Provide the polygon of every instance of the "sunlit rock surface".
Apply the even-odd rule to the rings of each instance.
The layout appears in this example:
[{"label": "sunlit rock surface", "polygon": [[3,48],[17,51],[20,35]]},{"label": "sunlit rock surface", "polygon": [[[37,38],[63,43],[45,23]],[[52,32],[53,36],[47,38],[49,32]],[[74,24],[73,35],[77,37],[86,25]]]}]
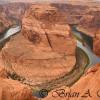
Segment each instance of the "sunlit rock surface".
[{"label": "sunlit rock surface", "polygon": [[96,55],[99,56],[100,56],[100,28],[96,33],[96,35],[94,39],[94,48],[93,49]]},{"label": "sunlit rock surface", "polygon": [[[8,68],[11,66],[17,74],[26,78],[26,83],[30,84],[35,85],[38,83],[40,84],[41,83],[52,80],[53,79],[58,78],[62,76],[71,70],[75,64],[76,60],[75,59],[75,55],[76,41],[70,33],[70,29],[68,25],[66,24],[62,24],[64,23],[63,19],[64,19],[60,12],[55,9],[57,8],[52,7],[49,5],[32,5],[28,11],[26,12],[22,22],[22,32],[17,35],[11,38],[10,40],[5,46],[2,50],[2,57],[5,64],[5,67],[8,67],[7,70],[11,72],[10,68]],[[49,18],[50,16],[50,20]]]},{"label": "sunlit rock surface", "polygon": [[11,26],[15,24],[16,24],[16,21],[18,24],[18,20],[21,21],[25,12],[29,7],[30,4],[26,3],[28,4],[24,3],[9,3],[7,4],[0,4],[0,32],[2,35],[4,31],[5,33],[5,29],[6,30]]},{"label": "sunlit rock surface", "polygon": [[85,100],[83,99],[88,100],[95,100],[93,99],[98,100],[100,97],[99,98],[100,94],[100,91],[99,93],[100,89],[100,83],[99,85],[100,81],[100,78],[99,80],[100,74],[100,64],[96,64],[98,65],[93,66],[94,68],[89,69],[87,73],[76,83],[70,88],[65,86],[63,86],[60,88],[58,88],[50,92],[48,96],[42,100]]},{"label": "sunlit rock surface", "polygon": [[[75,56],[76,40],[72,36],[70,28],[68,24],[79,24],[80,30],[93,37],[94,39],[94,52],[98,55],[100,55],[99,51],[100,51],[99,45],[100,41],[99,36],[99,8],[95,7],[94,8],[86,6],[78,5],[71,5],[49,4],[34,4],[27,10],[27,6],[17,9],[16,4],[13,6],[15,7],[9,6],[4,10],[10,13],[0,13],[1,27],[2,25],[1,32],[11,25],[12,25],[12,21],[6,18],[5,16],[12,16],[18,19],[21,19],[22,23],[22,29],[20,33],[12,37],[11,38],[6,44],[3,48],[0,55],[0,65],[2,65],[3,69],[4,70],[0,70],[0,87],[1,85],[0,92],[0,96],[1,100],[26,100],[33,100],[35,99],[30,97],[32,97],[32,91],[30,90],[29,85],[35,85],[43,83],[60,77],[64,75],[72,69],[75,64],[76,61]],[[67,89],[65,90],[67,91],[77,91],[83,94],[85,92],[89,89],[92,91],[93,98],[87,98],[84,100],[98,100],[95,93],[99,88],[99,65],[95,65],[94,69],[90,69],[87,74],[80,79],[75,85],[70,88],[63,86],[63,82],[61,88]],[[84,99],[80,97],[78,98],[61,98],[57,97],[57,98],[52,97],[52,90],[47,97],[43,100],[80,100]],[[25,79],[24,81],[20,79],[20,83],[15,76],[16,81],[12,78],[13,79],[8,79],[9,73],[13,74],[11,73],[16,72],[17,74]],[[7,26],[6,27],[5,25],[3,29],[2,23]],[[8,10],[6,9],[10,9],[13,8],[12,10]],[[27,84],[28,86],[27,86],[23,84]],[[2,9],[1,12],[3,11]]]},{"label": "sunlit rock surface", "polygon": [[1,33],[5,31],[5,29],[6,29],[12,24],[11,21],[10,21],[6,18],[6,14],[3,12],[3,8],[1,6],[0,9],[0,33],[3,34]]},{"label": "sunlit rock surface", "polygon": [[0,100],[38,100],[36,99],[32,96],[32,92],[29,87],[26,86],[17,81],[10,79],[6,78],[8,77],[7,74],[6,70],[1,66],[0,71]]}]

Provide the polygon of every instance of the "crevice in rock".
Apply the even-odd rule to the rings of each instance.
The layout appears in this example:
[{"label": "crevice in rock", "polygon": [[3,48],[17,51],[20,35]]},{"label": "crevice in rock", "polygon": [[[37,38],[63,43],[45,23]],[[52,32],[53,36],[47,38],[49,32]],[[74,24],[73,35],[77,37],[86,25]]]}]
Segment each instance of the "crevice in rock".
[{"label": "crevice in rock", "polygon": [[47,33],[45,32],[49,45],[51,48],[52,49],[53,49],[52,46],[51,42]]}]

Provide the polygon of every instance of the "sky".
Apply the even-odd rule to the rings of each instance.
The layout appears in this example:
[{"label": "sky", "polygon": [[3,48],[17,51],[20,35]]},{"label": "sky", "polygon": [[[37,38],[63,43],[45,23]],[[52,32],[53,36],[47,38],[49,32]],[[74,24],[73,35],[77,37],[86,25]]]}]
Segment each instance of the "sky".
[{"label": "sky", "polygon": [[76,2],[81,1],[84,2],[82,1],[86,2],[87,1],[91,2],[92,1],[94,2],[97,1],[95,2],[99,1],[100,3],[100,0],[4,0],[0,0],[0,3],[15,2],[46,2],[55,3],[53,2],[61,3],[65,3],[71,1]]}]

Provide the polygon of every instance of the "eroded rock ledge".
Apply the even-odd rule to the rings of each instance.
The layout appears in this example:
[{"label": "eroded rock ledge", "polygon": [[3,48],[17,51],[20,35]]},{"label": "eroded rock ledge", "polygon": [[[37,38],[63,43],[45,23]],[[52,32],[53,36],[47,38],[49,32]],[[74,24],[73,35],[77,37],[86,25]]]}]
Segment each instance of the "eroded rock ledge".
[{"label": "eroded rock ledge", "polygon": [[10,79],[8,79],[7,71],[1,66],[0,69],[0,100],[35,100],[37,99],[32,96],[32,92],[28,86],[24,85],[17,81]]},{"label": "eroded rock ledge", "polygon": [[[42,83],[63,76],[63,75],[71,70],[75,64],[76,60],[75,57],[76,41],[71,34],[69,26],[63,21],[65,21],[64,18],[65,18],[56,8],[49,5],[32,5],[31,7],[26,13],[23,19],[22,24],[22,32],[17,35],[11,38],[9,42],[8,42],[2,50],[2,56],[4,65],[8,72],[12,72],[14,71],[19,75],[26,78],[28,81],[29,79],[28,84],[30,84],[30,83],[34,85]],[[46,15],[49,14],[48,16]],[[44,17],[47,16],[46,18]]]}]

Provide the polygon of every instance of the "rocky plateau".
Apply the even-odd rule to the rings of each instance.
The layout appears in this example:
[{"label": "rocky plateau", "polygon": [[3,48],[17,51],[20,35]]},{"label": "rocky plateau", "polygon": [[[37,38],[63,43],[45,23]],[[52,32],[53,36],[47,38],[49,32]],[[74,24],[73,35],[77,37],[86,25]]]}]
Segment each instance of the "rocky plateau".
[{"label": "rocky plateau", "polygon": [[[21,22],[22,26],[22,27],[21,31],[17,34],[11,37],[7,43],[6,41],[6,43],[1,50],[0,55],[0,67],[1,65],[0,72],[0,100],[40,100],[34,96],[32,96],[32,88],[39,84],[45,83],[63,76],[72,70],[76,62],[76,40],[74,36],[72,35],[71,30],[70,24],[77,24],[79,30],[85,33],[93,38],[93,52],[98,56],[100,56],[100,7],[98,6],[78,5],[71,3],[73,4],[58,4],[54,3],[46,4],[19,3],[11,3],[7,4],[4,4],[0,5],[0,34],[3,34],[6,30],[17,22]],[[99,91],[100,89],[99,81],[100,81],[99,77],[100,75],[100,64],[96,64],[96,65],[90,67],[84,75],[71,87],[65,87],[62,82],[62,86],[51,91],[46,98],[40,99],[43,100],[83,100],[84,98],[83,99],[80,95],[78,98],[68,98],[62,95],[61,96],[63,97],[60,97],[56,94],[53,94],[55,90],[63,89],[67,91],[77,91],[82,94],[84,94],[88,89],[90,90],[93,97],[89,97],[85,98],[85,100],[98,100],[100,96],[97,96],[97,91]],[[56,97],[52,97],[55,96],[56,95]]]}]

